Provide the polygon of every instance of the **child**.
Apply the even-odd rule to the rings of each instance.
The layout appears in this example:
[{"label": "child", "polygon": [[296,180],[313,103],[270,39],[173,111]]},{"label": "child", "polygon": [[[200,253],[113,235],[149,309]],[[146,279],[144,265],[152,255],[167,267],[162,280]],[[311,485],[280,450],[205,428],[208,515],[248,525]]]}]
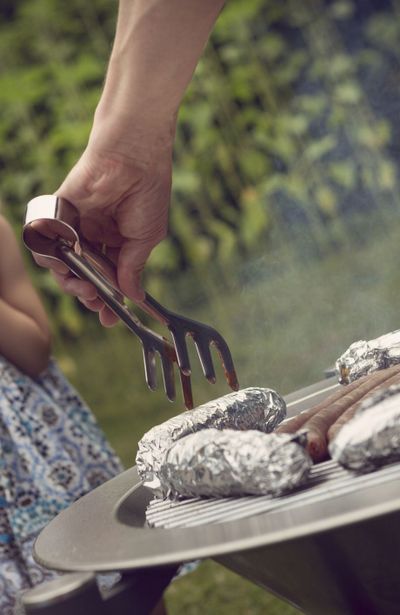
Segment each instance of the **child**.
[{"label": "child", "polygon": [[0,213],[0,614],[12,615],[20,592],[57,575],[35,563],[32,554],[32,545],[38,533],[54,516],[84,494],[122,471],[121,463],[106,441],[89,410],[63,376],[50,356],[51,338],[46,314],[25,270],[16,239],[10,226]]}]

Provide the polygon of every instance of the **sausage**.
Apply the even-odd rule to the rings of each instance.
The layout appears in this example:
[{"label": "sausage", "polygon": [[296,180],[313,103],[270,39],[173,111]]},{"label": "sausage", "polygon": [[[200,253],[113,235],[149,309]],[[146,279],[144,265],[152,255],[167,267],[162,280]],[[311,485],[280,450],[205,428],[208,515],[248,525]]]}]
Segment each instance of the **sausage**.
[{"label": "sausage", "polygon": [[[328,442],[332,441],[333,439],[344,425],[352,418],[357,410],[360,406],[364,399],[364,398],[358,402],[349,407],[338,419],[335,423],[332,424],[328,431],[327,438]],[[368,397],[372,394],[381,389],[385,389],[392,385],[400,384],[400,373],[397,373],[383,383],[379,384],[371,391],[364,397]]]},{"label": "sausage", "polygon": [[359,386],[361,381],[369,377],[367,376],[363,377],[363,378],[348,385],[342,386],[339,391],[325,399],[323,402],[288,419],[286,419],[279,424],[275,431],[277,433],[283,433],[292,434],[301,429],[306,422],[318,412],[324,409],[343,397],[344,393],[351,392]]},{"label": "sausage", "polygon": [[307,431],[307,439],[308,437],[307,449],[314,462],[318,462],[322,461],[328,457],[328,432],[330,428],[341,416],[345,411],[368,395],[376,388],[385,385],[389,379],[396,375],[400,375],[400,366],[397,365],[390,368],[377,372],[358,381],[359,386],[349,391],[349,387],[345,388],[344,395],[340,398],[319,410],[303,424],[303,429]]},{"label": "sausage", "polygon": [[359,389],[363,388],[361,395],[364,395],[376,386],[383,382],[391,376],[393,372],[400,373],[400,364],[399,365],[377,372],[372,375],[367,375],[352,383],[341,387],[339,391],[331,395],[319,404],[289,419],[282,421],[275,431],[277,433],[286,433],[293,434],[304,426],[306,422],[319,412],[323,412],[338,401],[351,394],[355,396],[353,402],[348,402],[348,405],[355,402],[360,398],[357,395]]}]

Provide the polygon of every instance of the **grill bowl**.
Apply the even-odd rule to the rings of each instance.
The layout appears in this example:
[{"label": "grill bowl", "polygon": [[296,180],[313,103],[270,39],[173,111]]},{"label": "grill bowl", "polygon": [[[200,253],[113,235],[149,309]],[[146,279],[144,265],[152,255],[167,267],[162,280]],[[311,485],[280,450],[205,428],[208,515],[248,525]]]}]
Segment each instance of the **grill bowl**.
[{"label": "grill bowl", "polygon": [[[399,573],[400,533],[400,464],[395,464],[365,477],[355,477],[349,489],[340,491],[329,481],[324,489],[320,482],[309,489],[315,494],[319,488],[320,497],[303,498],[296,494],[270,510],[227,521],[223,517],[212,523],[207,521],[195,527],[148,528],[145,512],[153,495],[140,483],[135,467],[130,469],[87,495],[59,515],[43,530],[35,544],[36,559],[45,566],[61,570],[88,571],[126,570],[162,566],[200,558],[212,557],[234,571],[275,593],[309,614],[322,615],[368,614],[387,615],[398,613],[400,601]],[[287,397],[290,414],[295,414],[327,397],[336,386],[331,379]]]}]

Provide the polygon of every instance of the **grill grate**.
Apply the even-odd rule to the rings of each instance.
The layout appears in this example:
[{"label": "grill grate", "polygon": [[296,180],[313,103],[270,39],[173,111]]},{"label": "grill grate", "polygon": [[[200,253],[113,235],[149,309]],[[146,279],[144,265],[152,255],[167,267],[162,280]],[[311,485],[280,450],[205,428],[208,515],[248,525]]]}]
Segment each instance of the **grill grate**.
[{"label": "grill grate", "polygon": [[206,524],[220,523],[242,519],[250,516],[277,510],[291,510],[306,503],[315,503],[334,498],[353,492],[366,486],[372,486],[400,476],[400,463],[392,464],[369,474],[359,475],[343,468],[333,461],[328,461],[316,465],[312,467],[308,481],[306,485],[289,494],[277,497],[267,496],[250,496],[223,498],[196,498],[180,501],[176,501],[155,499],[150,502],[146,511],[147,522],[150,527],[167,529],[199,526]]}]

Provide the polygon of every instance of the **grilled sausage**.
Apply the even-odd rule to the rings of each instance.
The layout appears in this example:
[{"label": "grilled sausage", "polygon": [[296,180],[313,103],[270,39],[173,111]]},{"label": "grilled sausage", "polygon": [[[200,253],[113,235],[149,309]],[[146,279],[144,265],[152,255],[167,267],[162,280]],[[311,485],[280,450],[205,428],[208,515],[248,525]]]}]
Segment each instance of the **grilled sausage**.
[{"label": "grilled sausage", "polygon": [[307,436],[308,440],[307,449],[314,462],[318,462],[322,461],[328,457],[328,432],[331,426],[342,416],[344,412],[370,394],[374,389],[382,386],[386,386],[387,381],[394,376],[400,374],[400,366],[398,365],[392,367],[370,375],[358,381],[359,386],[349,392],[347,386],[342,397],[324,408],[315,414],[303,424],[303,429],[307,430]]},{"label": "grilled sausage", "polygon": [[383,383],[381,383],[377,386],[359,401],[348,408],[331,426],[328,431],[327,438],[328,442],[332,441],[333,439],[344,425],[353,417],[358,408],[359,408],[365,397],[368,397],[372,394],[381,389],[385,389],[392,385],[400,384],[400,373],[396,373],[391,377]]},{"label": "grilled sausage", "polygon": [[362,396],[370,392],[370,390],[379,385],[393,375],[393,373],[400,373],[400,366],[399,365],[377,372],[372,375],[367,375],[352,383],[341,387],[339,391],[331,395],[319,404],[295,416],[281,422],[275,431],[278,433],[286,433],[293,434],[304,426],[306,422],[319,412],[323,412],[337,402],[350,395],[354,395],[353,401],[348,401],[348,406],[360,399],[358,394],[360,391]]},{"label": "grilled sausage", "polygon": [[328,407],[333,403],[342,398],[344,394],[352,391],[358,387],[361,381],[368,377],[365,377],[344,387],[341,387],[339,391],[329,397],[319,404],[292,417],[284,420],[279,424],[275,431],[277,433],[283,433],[292,434],[301,429],[305,423],[317,413]]}]

